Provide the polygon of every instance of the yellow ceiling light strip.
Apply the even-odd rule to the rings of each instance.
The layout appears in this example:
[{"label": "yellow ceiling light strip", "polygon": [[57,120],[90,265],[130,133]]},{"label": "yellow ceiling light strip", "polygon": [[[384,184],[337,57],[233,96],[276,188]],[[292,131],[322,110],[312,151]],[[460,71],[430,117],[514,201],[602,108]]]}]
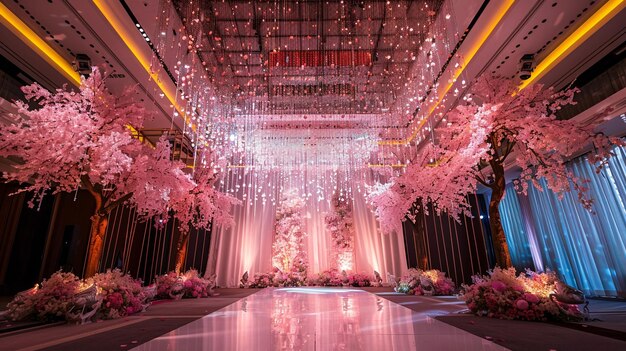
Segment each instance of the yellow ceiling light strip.
[{"label": "yellow ceiling light strip", "polygon": [[[541,77],[564,59],[568,55],[577,48],[600,28],[626,7],[626,0],[609,0],[558,46],[537,65],[530,78],[522,82],[518,89],[520,91]],[[420,123],[414,134],[406,140],[391,140],[388,142],[396,142],[391,145],[397,145],[408,144],[416,135],[427,119]],[[429,110],[429,115],[434,111],[434,107]],[[440,98],[437,104],[441,103],[441,96]],[[451,88],[447,86],[446,92]]]},{"label": "yellow ceiling light strip", "polygon": [[[174,107],[183,118],[184,123],[188,124],[189,120],[183,108],[176,102],[176,94],[174,90],[163,82],[157,73],[153,72],[151,68],[151,59],[144,54],[144,53],[132,38],[134,33],[129,32],[121,21],[115,14],[108,1],[104,0],[93,0],[93,2],[121,39],[159,88]],[[196,126],[192,124],[191,127],[195,132]]]},{"label": "yellow ceiling light strip", "polygon": [[405,145],[410,143],[416,137],[431,115],[440,104],[456,80],[461,74],[491,34],[495,29],[516,0],[506,0],[504,1],[499,1],[500,6],[490,20],[487,25],[484,26],[482,31],[479,35],[473,46],[463,55],[465,64],[460,64],[453,73],[449,83],[445,85],[443,90],[439,93],[437,102],[430,107],[428,111],[428,115],[420,121],[410,136],[405,139],[380,141],[378,145]]},{"label": "yellow ceiling light strip", "polygon": [[548,72],[568,55],[577,48],[607,22],[626,7],[626,1],[622,0],[609,0],[569,36],[555,49],[538,64],[532,73],[530,78],[522,82],[517,91],[522,90],[534,81],[538,79]]},{"label": "yellow ceiling light strip", "polygon": [[64,76],[77,86],[81,83],[80,75],[75,71],[71,64],[60,55],[38,35],[2,3],[0,1],[0,21],[19,38]]}]

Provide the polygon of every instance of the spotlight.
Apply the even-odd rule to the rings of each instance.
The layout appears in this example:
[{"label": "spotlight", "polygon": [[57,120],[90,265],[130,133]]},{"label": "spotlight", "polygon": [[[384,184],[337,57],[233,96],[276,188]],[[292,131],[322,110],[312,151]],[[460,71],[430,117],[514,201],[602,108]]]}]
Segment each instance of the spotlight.
[{"label": "spotlight", "polygon": [[90,74],[92,69],[91,60],[88,55],[84,54],[76,54],[76,55],[73,62],[72,61],[72,65],[75,71],[82,75],[87,76]]},{"label": "spotlight", "polygon": [[529,79],[531,76],[531,74],[534,69],[533,64],[534,66],[534,54],[524,54],[520,60],[520,79],[525,80]]}]

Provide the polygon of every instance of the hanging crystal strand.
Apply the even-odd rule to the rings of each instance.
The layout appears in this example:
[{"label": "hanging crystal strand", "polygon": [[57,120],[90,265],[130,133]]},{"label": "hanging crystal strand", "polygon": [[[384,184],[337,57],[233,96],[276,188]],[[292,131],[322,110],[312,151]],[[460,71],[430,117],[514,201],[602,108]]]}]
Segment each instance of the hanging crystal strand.
[{"label": "hanging crystal strand", "polygon": [[135,236],[138,222],[137,217],[137,212],[135,208],[129,208],[129,215],[131,226],[129,231],[129,235],[127,235],[128,239],[125,244],[123,254],[124,264],[123,262],[123,267],[126,272],[130,264],[130,254],[132,246]]},{"label": "hanging crystal strand", "polygon": [[[120,205],[112,211],[108,213],[107,218],[107,222],[108,224],[106,230],[105,238],[103,253],[102,257],[105,267],[111,267],[111,264],[109,264],[108,260],[112,244],[117,242],[117,236],[119,235],[120,229],[117,223],[118,213],[122,207]],[[111,258],[111,263],[113,263],[114,258]],[[112,256],[115,255],[114,251]],[[114,217],[111,219],[112,215]]]},{"label": "hanging crystal strand", "polygon": [[204,13],[199,6],[195,10],[195,16],[189,25],[189,30],[194,36],[189,39],[188,46],[191,57],[191,80],[188,84],[188,87],[194,94],[191,105],[192,120],[196,121],[195,142],[194,148],[192,173],[195,172],[195,168],[197,163],[198,148],[202,141],[202,129],[201,124],[207,126],[202,121],[202,115],[198,113],[200,104],[202,106],[200,95],[203,91],[198,87],[203,81],[207,81],[208,77],[205,70],[197,70],[197,67],[203,67],[199,59],[198,49],[202,46],[203,31]]},{"label": "hanging crystal strand", "polygon": [[[158,14],[156,19],[158,22],[157,28],[158,34],[154,35],[152,39],[153,45],[155,44],[155,50],[160,54],[159,58],[155,52],[151,56],[150,68],[151,74],[149,79],[152,80],[153,75],[158,77],[163,74],[165,69],[165,64],[160,57],[166,57],[168,53],[168,43],[170,43],[170,49],[178,41],[171,37],[173,34],[173,30],[170,20],[172,13],[173,5],[170,0],[160,0],[158,8]],[[170,135],[173,130],[174,121],[174,117],[170,117]],[[177,116],[175,102],[172,106],[172,116]],[[164,93],[158,90],[158,94],[161,98],[165,97]],[[178,89],[175,89],[175,94],[174,101],[177,101]],[[156,93],[157,91],[158,87],[154,87]],[[164,72],[170,75],[171,75],[171,72]]]},{"label": "hanging crystal strand", "polygon": [[39,201],[37,209],[37,211],[40,211],[44,196],[45,196],[45,189],[42,189],[40,194],[42,195],[39,195]]},{"label": "hanging crystal strand", "polygon": [[80,181],[79,181],[76,186],[76,188],[74,192],[74,196],[73,201],[76,202],[77,200],[78,193],[80,188]]}]

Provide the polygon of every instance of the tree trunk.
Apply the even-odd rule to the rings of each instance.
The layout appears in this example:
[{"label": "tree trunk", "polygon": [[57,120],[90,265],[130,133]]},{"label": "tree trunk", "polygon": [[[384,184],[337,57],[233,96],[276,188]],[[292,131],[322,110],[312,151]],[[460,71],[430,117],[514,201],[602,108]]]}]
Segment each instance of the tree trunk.
[{"label": "tree trunk", "polygon": [[106,215],[96,214],[91,217],[92,221],[90,243],[89,241],[87,263],[85,269],[85,278],[90,277],[98,272],[99,264],[103,251],[103,246],[108,223],[108,219]]},{"label": "tree trunk", "polygon": [[502,164],[496,161],[492,161],[490,162],[494,175],[494,182],[491,186],[492,192],[489,207],[490,224],[496,261],[496,264],[502,268],[507,268],[512,266],[512,263],[505,234],[502,225],[499,209],[499,205],[504,195],[505,189],[505,185],[504,168]]},{"label": "tree trunk", "polygon": [[426,234],[426,225],[422,207],[420,207],[416,215],[414,224],[412,228],[413,240],[415,248],[417,268],[424,270],[428,270],[429,264],[427,252],[429,251],[425,244],[426,242],[425,238]]},{"label": "tree trunk", "polygon": [[181,233],[181,237],[180,235],[177,246],[177,254],[176,259],[175,272],[180,275],[180,271],[183,267],[186,256],[187,250],[187,244],[189,240],[189,232],[185,233]]},{"label": "tree trunk", "polygon": [[99,264],[103,252],[103,248],[108,222],[108,215],[113,209],[127,201],[133,193],[129,193],[110,203],[109,202],[110,197],[103,196],[101,184],[94,186],[86,174],[81,177],[81,182],[88,192],[93,196],[95,203],[95,212],[91,219],[92,222],[90,240],[87,255],[87,262],[84,270],[85,272],[84,277],[87,278],[92,276],[98,272]]}]

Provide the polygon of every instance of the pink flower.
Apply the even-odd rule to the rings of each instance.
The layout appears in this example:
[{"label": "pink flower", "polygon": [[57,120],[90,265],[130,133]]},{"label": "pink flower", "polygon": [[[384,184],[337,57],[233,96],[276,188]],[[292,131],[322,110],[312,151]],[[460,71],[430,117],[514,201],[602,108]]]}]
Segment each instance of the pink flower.
[{"label": "pink flower", "polygon": [[529,305],[527,301],[523,299],[520,299],[516,301],[516,307],[521,310],[527,310],[529,306]]},{"label": "pink flower", "polygon": [[523,295],[523,299],[529,302],[530,303],[537,303],[541,300],[535,295],[528,292]]},{"label": "pink flower", "polygon": [[494,290],[499,292],[501,293],[505,291],[507,287],[508,286],[504,283],[496,280],[497,281],[492,281],[491,285]]},{"label": "pink flower", "polygon": [[120,309],[122,306],[124,302],[122,295],[118,292],[114,292],[116,293],[109,294],[107,297],[108,302],[106,307],[110,307],[112,309]]}]

